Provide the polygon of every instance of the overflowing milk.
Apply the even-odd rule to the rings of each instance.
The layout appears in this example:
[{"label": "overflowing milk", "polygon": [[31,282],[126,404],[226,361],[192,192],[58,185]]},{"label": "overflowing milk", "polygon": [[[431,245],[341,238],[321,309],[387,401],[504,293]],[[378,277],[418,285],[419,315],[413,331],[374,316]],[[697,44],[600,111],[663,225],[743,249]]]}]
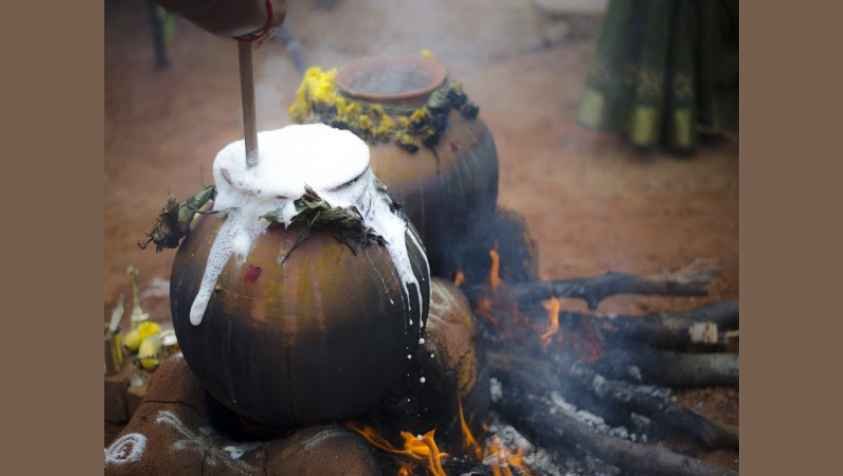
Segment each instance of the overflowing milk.
[{"label": "overflowing milk", "polygon": [[244,141],[230,143],[218,153],[213,163],[213,174],[217,192],[212,211],[225,212],[227,216],[212,245],[199,289],[190,309],[190,323],[200,325],[220,273],[232,256],[243,262],[249,254],[256,239],[266,231],[270,223],[264,216],[273,215],[287,227],[296,215],[294,202],[304,194],[306,185],[316,191],[320,197],[334,207],[357,207],[366,225],[383,238],[401,281],[405,296],[410,304],[410,286],[414,285],[418,300],[419,323],[422,328],[423,302],[420,283],[412,268],[404,237],[408,236],[423,257],[424,251],[415,234],[409,231],[407,222],[392,210],[390,198],[376,186],[377,180],[369,166],[369,148],[365,142],[349,131],[337,129],[323,124],[290,125],[277,130],[258,133],[259,159],[257,166],[246,168]]}]

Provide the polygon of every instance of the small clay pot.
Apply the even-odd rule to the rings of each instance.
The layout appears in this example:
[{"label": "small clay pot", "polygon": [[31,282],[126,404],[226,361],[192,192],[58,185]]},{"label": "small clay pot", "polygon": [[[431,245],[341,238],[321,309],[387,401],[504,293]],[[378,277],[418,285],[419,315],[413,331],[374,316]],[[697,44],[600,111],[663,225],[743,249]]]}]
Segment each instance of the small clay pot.
[{"label": "small clay pot", "polygon": [[[354,252],[327,232],[314,231],[289,254],[303,231],[300,226],[273,225],[257,239],[242,265],[232,258],[222,271],[201,323],[195,327],[189,320],[190,309],[200,285],[210,249],[224,218],[217,214],[202,217],[178,250],[173,265],[170,291],[173,323],[183,354],[194,374],[213,397],[234,412],[263,425],[286,427],[352,417],[370,409],[405,370],[407,353],[415,350],[420,333],[419,308],[424,318],[428,313],[429,280],[422,250],[406,240],[412,268],[421,286],[421,304],[410,286],[409,301],[386,247],[375,244]],[[278,257],[286,255],[281,265]]]},{"label": "small clay pot", "polygon": [[[213,1],[201,0],[156,0],[165,8],[188,19],[200,27],[214,34],[231,37],[238,37],[256,33],[268,26],[273,27],[281,24],[286,16],[287,6],[286,0],[217,0]],[[268,12],[267,3],[272,15],[267,25],[267,16]]]},{"label": "small clay pot", "polygon": [[[433,275],[443,276],[449,248],[454,242],[464,239],[475,220],[482,220],[494,213],[497,204],[499,170],[496,147],[491,132],[480,118],[468,119],[456,110],[451,110],[447,117],[447,127],[435,147],[422,146],[413,153],[394,143],[371,142],[371,166],[381,181],[386,184],[393,199],[402,204],[406,213],[419,232],[424,242]],[[338,92],[351,99],[394,109],[411,110],[425,105],[433,92],[446,86],[447,73],[445,67],[435,59],[413,56],[409,57],[363,59],[340,68],[336,78]]]}]

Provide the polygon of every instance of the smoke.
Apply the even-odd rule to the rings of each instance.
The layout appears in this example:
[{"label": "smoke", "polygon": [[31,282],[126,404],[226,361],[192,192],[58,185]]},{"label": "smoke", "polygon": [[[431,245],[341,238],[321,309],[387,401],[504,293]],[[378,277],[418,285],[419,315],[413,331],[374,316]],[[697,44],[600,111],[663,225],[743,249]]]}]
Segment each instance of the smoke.
[{"label": "smoke", "polygon": [[316,9],[311,0],[292,0],[290,4],[286,23],[294,36],[298,38],[313,62],[342,63],[361,56],[407,54],[414,53],[424,48],[431,50],[447,63],[452,64],[486,60],[528,50],[539,44],[538,16],[532,2],[524,0],[464,0],[456,3],[445,0],[428,0],[424,1],[402,0],[387,2],[375,0],[341,0],[329,9]]},{"label": "smoke", "polygon": [[564,33],[554,32],[561,22],[539,7],[542,2],[527,0],[463,0],[456,2],[445,0],[399,0],[386,2],[378,0],[341,0],[334,2],[311,0],[290,0],[283,30],[258,50],[256,84],[259,122],[263,130],[290,124],[285,111],[301,78],[301,62],[306,66],[338,67],[363,57],[418,54],[423,49],[429,50],[457,77],[488,64],[536,50],[548,43],[548,35],[558,38]]}]

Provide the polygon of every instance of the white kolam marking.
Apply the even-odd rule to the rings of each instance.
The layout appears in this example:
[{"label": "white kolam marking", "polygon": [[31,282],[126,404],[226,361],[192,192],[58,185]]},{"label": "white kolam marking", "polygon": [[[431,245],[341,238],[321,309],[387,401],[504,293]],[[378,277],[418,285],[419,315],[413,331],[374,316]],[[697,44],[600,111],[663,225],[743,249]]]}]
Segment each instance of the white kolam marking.
[{"label": "white kolam marking", "polygon": [[129,433],[122,436],[116,440],[105,450],[104,455],[106,464],[122,464],[136,462],[140,460],[144,452],[147,440],[146,436],[140,433]]}]

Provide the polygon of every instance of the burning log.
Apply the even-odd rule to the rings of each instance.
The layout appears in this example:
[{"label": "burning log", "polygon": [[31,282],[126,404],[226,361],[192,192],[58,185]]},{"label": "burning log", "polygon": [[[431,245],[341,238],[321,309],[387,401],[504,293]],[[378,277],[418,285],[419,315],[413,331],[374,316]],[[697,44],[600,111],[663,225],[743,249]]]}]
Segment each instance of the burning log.
[{"label": "burning log", "polygon": [[737,431],[724,425],[711,421],[700,415],[675,404],[668,395],[651,386],[635,386],[621,381],[607,380],[585,365],[576,362],[571,368],[570,375],[596,396],[622,406],[631,411],[650,417],[660,424],[672,429],[677,434],[690,436],[710,449],[726,448],[737,449],[739,444]]},{"label": "burning log", "polygon": [[603,319],[599,318],[592,321],[605,331],[604,335],[626,340],[632,340],[658,347],[675,348],[683,348],[695,345],[724,345],[724,338],[721,331],[737,329],[739,314],[737,301],[722,301],[683,313],[660,313],[641,316],[612,316]]},{"label": "burning log", "polygon": [[[727,331],[738,328],[738,303],[734,301],[724,301],[700,307],[683,313],[658,313],[638,316],[632,315],[620,315],[600,316],[575,312],[560,312],[557,317],[559,324],[571,329],[580,329],[585,324],[593,326],[608,340],[625,344],[631,341],[656,347],[672,349],[683,349],[691,347],[725,347],[728,343]],[[546,320],[546,314],[534,305],[533,308],[524,312],[530,319],[538,323]]]},{"label": "burning log", "polygon": [[691,438],[709,449],[738,448],[738,435],[734,429],[709,420],[674,403],[667,389],[645,385],[634,385],[623,381],[606,379],[583,362],[561,363],[563,359],[545,360],[532,357],[522,350],[510,348],[507,352],[489,351],[487,355],[492,374],[498,377],[529,382],[528,391],[538,395],[547,395],[555,391],[610,419],[629,419],[629,414],[636,413],[653,420],[672,434]]},{"label": "burning log", "polygon": [[538,442],[547,446],[564,445],[574,446],[603,460],[619,467],[621,471],[656,476],[709,476],[738,475],[734,471],[705,464],[699,460],[678,454],[668,449],[657,446],[640,444],[596,432],[587,424],[570,415],[546,398],[536,396],[524,391],[525,383],[516,378],[507,382],[506,389],[493,405],[503,415],[524,430]]},{"label": "burning log", "polygon": [[546,395],[559,388],[558,377],[548,380],[548,364],[532,359],[536,367],[524,367],[524,363],[532,360],[520,354],[515,361],[509,357],[489,352],[489,361],[495,375],[504,382],[501,391],[493,400],[492,407],[529,435],[537,442],[551,448],[557,445],[574,446],[611,464],[618,466],[621,470],[650,475],[695,476],[736,473],[724,469],[711,467],[695,459],[680,455],[662,447],[640,444],[601,433],[577,418],[566,409],[550,400]]},{"label": "burning log", "polygon": [[593,365],[594,369],[608,378],[613,379],[675,387],[732,386],[738,386],[739,370],[737,354],[725,353],[704,353],[694,354],[655,350],[644,346],[630,348],[617,348],[606,350]]},{"label": "burning log", "polygon": [[[529,305],[552,297],[563,298],[577,298],[585,301],[593,311],[606,298],[617,295],[626,294],[673,296],[690,297],[707,295],[707,287],[713,278],[715,271],[714,267],[704,267],[700,269],[694,266],[657,278],[646,278],[626,273],[610,272],[600,276],[585,278],[578,278],[548,281],[535,281],[510,284],[509,291],[518,303]],[[489,285],[475,285],[465,291],[473,303],[481,296],[488,294]]]}]

